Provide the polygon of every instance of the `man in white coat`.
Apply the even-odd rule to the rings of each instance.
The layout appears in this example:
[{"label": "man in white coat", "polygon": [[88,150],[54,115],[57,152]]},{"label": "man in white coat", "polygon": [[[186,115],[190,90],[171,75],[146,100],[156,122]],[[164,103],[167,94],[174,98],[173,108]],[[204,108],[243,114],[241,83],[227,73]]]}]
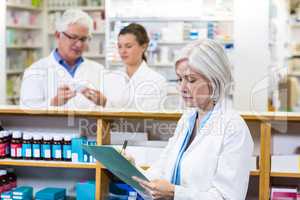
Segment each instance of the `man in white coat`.
[{"label": "man in white coat", "polygon": [[106,98],[100,91],[103,84],[103,66],[97,63],[82,57],[83,52],[88,48],[88,43],[91,38],[91,33],[93,25],[93,21],[86,13],[79,10],[71,9],[65,12],[56,24],[55,36],[57,47],[49,56],[34,63],[25,71],[23,78],[21,89],[21,96],[20,103],[22,107],[30,109],[39,109],[48,108],[52,106],[58,106],[70,109],[82,108],[87,109],[92,109],[97,105],[105,106]]}]

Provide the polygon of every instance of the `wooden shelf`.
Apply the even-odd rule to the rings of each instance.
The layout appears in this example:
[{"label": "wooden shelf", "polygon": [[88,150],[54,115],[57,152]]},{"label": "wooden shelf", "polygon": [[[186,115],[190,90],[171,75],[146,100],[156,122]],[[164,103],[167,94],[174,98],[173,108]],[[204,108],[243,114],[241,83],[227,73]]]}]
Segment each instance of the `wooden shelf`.
[{"label": "wooden shelf", "polygon": [[95,31],[91,33],[94,35],[105,35],[105,32],[103,31]]},{"label": "wooden shelf", "polygon": [[128,18],[121,17],[123,18],[116,17],[112,17],[107,20],[112,21],[117,21],[136,22],[178,22],[187,21],[187,22],[191,21],[192,22],[214,21],[220,21],[229,22],[233,22],[234,18],[230,16],[216,17],[207,16],[203,16],[203,17],[182,17],[158,17],[126,17]]},{"label": "wooden shelf", "polygon": [[290,24],[290,27],[293,28],[300,28],[300,23],[294,23]]},{"label": "wooden shelf", "polygon": [[21,160],[3,159],[5,160],[0,160],[0,165],[17,166],[39,167],[61,168],[69,168],[88,169],[96,169],[96,166],[98,166],[94,163],[78,163],[59,161],[43,161],[25,160]]},{"label": "wooden shelf", "polygon": [[296,173],[298,172],[271,172],[271,176],[270,174],[271,177],[275,177],[290,178],[300,178],[300,172]]},{"label": "wooden shelf", "polygon": [[[185,41],[158,41],[158,44],[161,45],[185,45],[194,41],[197,41],[195,40],[189,40]],[[235,42],[232,40],[216,40],[222,44],[231,44]]]},{"label": "wooden shelf", "polygon": [[39,46],[33,46],[19,45],[16,45],[12,46],[7,46],[7,49],[40,49],[43,47]]},{"label": "wooden shelf", "polygon": [[300,72],[292,72],[287,74],[290,76],[299,77],[300,77]]},{"label": "wooden shelf", "polygon": [[21,97],[17,95],[13,96],[7,96],[7,99],[12,100],[19,99]]},{"label": "wooden shelf", "polygon": [[12,4],[8,3],[6,4],[8,8],[20,9],[21,10],[37,11],[39,12],[43,10],[41,8],[33,7],[35,6],[26,5]]},{"label": "wooden shelf", "polygon": [[256,171],[251,171],[250,174],[252,176],[259,176],[260,175],[260,171],[258,170],[254,170]]},{"label": "wooden shelf", "polygon": [[16,29],[31,30],[38,30],[43,29],[41,27],[37,26],[33,26],[27,25],[29,26],[19,25],[13,25],[7,24],[6,26],[7,28]]},{"label": "wooden shelf", "polygon": [[24,69],[20,69],[22,70],[9,70],[5,73],[8,75],[15,75],[22,74],[24,71]]},{"label": "wooden shelf", "polygon": [[[90,34],[95,35],[105,35],[105,32],[101,31],[94,31]],[[55,34],[55,31],[49,31],[48,34],[49,35],[51,36]]]},{"label": "wooden shelf", "polygon": [[[84,11],[100,11],[104,10],[104,7],[102,6],[76,6],[76,9],[80,9]],[[49,12],[61,11],[65,11],[67,9],[72,7],[51,7],[53,8],[49,8],[48,11]]]},{"label": "wooden shelf", "polygon": [[103,54],[96,54],[86,53],[88,54],[83,54],[84,57],[94,59],[92,58],[97,59],[104,59],[105,57],[105,55]]}]

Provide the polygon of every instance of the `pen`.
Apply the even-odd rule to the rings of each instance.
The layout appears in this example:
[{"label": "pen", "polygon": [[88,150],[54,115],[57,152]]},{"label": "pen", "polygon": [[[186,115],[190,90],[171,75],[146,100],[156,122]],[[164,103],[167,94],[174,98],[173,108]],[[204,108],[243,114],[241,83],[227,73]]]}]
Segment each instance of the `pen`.
[{"label": "pen", "polygon": [[128,142],[129,141],[125,140],[122,147],[121,154],[123,154],[124,153],[127,146]]}]

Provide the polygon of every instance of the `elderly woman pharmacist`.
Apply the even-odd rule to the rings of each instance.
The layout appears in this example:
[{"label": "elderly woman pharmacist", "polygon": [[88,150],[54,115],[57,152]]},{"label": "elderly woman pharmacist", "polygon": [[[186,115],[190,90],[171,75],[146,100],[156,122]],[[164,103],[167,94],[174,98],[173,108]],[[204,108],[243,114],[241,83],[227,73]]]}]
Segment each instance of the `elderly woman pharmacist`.
[{"label": "elderly woman pharmacist", "polygon": [[250,171],[249,167],[253,148],[253,140],[246,124],[236,111],[226,104],[226,99],[230,93],[230,89],[229,85],[232,85],[232,73],[228,59],[221,45],[212,40],[203,40],[192,43],[185,47],[176,62],[176,73],[178,77],[178,82],[181,94],[187,107],[191,107],[182,116],[178,123],[174,136],[170,139],[168,144],[160,158],[145,174],[151,181],[147,182],[134,177],[147,192],[151,195],[153,199],[198,200],[221,200],[225,199],[236,200],[244,200],[247,192]]}]

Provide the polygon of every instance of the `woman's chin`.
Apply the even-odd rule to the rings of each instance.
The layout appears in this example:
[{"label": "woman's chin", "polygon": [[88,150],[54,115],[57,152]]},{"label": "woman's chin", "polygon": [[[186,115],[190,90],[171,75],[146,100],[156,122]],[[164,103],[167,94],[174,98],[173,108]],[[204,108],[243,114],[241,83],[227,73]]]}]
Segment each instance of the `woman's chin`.
[{"label": "woman's chin", "polygon": [[195,107],[195,105],[193,101],[189,99],[185,99],[184,97],[184,105],[187,107]]}]

